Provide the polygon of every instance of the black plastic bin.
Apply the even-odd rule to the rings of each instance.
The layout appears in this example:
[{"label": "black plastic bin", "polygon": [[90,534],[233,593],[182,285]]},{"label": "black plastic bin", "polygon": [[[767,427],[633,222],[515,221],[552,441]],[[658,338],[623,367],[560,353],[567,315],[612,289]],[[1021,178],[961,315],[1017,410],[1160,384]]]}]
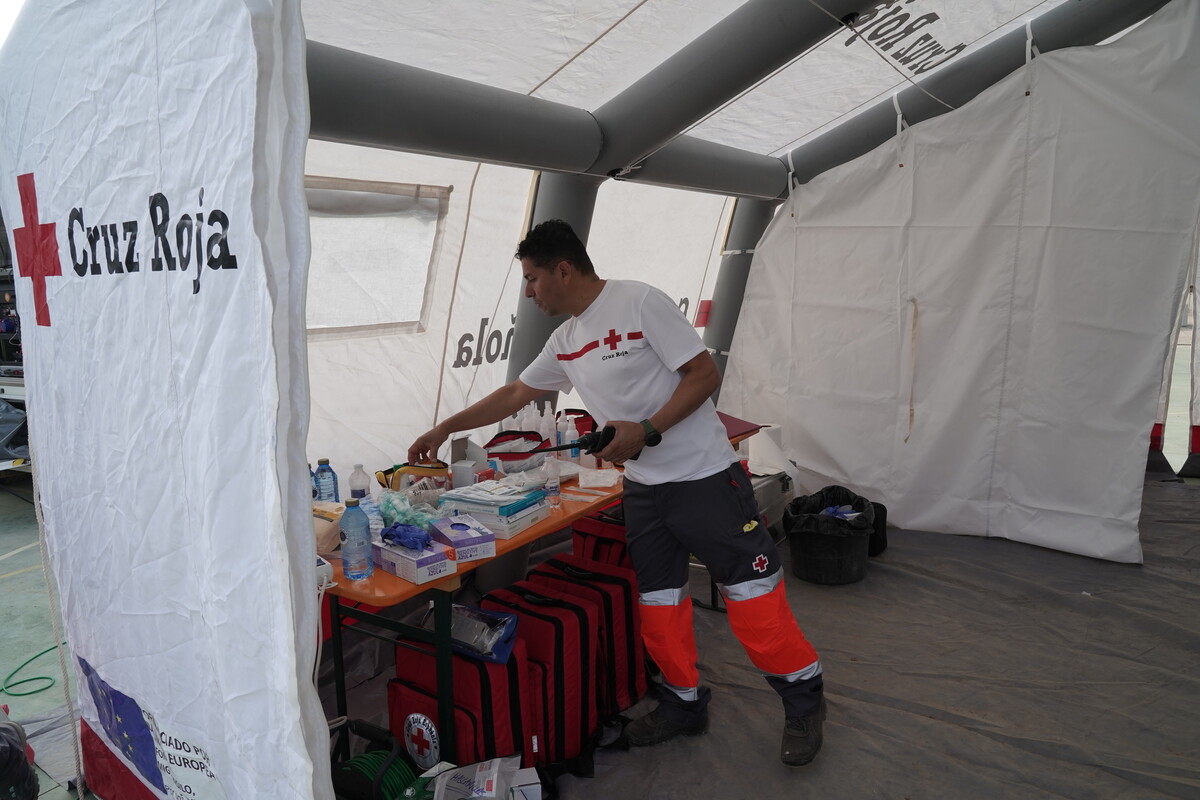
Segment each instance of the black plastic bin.
[{"label": "black plastic bin", "polygon": [[[788,504],[784,518],[791,554],[793,575],[813,583],[831,585],[852,583],[863,579],[875,529],[876,505],[842,486],[832,485],[812,495],[796,497]],[[820,513],[826,508],[848,506],[858,515],[850,519]]]}]

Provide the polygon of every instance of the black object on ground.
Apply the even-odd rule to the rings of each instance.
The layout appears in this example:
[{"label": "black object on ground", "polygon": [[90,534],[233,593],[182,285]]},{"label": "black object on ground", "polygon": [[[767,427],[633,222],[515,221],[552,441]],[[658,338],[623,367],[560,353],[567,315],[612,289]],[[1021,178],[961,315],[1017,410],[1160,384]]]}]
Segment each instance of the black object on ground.
[{"label": "black object on ground", "polygon": [[812,583],[834,585],[856,582],[864,578],[872,534],[875,530],[875,509],[871,501],[853,493],[844,487],[833,484],[812,495],[796,497],[789,503],[784,516],[791,552],[793,574]]}]

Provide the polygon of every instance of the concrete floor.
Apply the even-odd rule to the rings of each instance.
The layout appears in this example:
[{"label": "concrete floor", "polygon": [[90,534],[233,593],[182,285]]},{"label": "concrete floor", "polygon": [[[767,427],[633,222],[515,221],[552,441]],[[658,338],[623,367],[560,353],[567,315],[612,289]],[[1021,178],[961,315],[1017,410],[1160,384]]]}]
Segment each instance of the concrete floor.
[{"label": "concrete floor", "polygon": [[[41,565],[37,523],[32,504],[32,486],[29,474],[0,473],[0,547],[0,679],[8,683],[44,676],[54,681],[38,680],[11,688],[17,692],[32,691],[25,695],[0,694],[0,702],[9,706],[11,717],[19,722],[39,717],[64,706],[66,702],[57,654],[49,651],[24,667],[9,682],[9,676],[27,660],[55,645],[49,599]],[[1192,336],[1188,328],[1181,338],[1174,365],[1170,407],[1165,429],[1164,455],[1175,469],[1181,467],[1187,457]],[[47,800],[64,800],[77,796],[40,769],[41,797]],[[72,677],[65,683],[73,701],[75,694]]]},{"label": "concrete floor", "polygon": [[[42,569],[37,522],[33,506],[31,477],[26,473],[0,473],[0,621],[0,679],[11,692],[31,692],[14,696],[7,690],[0,694],[0,704],[8,705],[11,718],[22,724],[66,705],[64,682],[55,645],[50,602]],[[39,767],[40,798],[47,800],[65,800],[76,796]],[[45,653],[12,675],[26,661],[50,649]],[[65,683],[74,700],[73,677]],[[31,678],[29,683],[12,685]]]}]

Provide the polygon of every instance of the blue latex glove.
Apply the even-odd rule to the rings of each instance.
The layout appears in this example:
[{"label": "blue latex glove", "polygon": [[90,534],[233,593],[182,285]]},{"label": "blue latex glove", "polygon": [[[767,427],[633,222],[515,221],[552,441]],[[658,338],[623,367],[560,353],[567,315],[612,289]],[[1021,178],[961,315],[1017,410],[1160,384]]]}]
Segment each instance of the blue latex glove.
[{"label": "blue latex glove", "polygon": [[428,532],[417,526],[398,522],[384,529],[381,534],[381,538],[385,543],[420,551],[428,547],[432,543],[432,538]]},{"label": "blue latex glove", "polygon": [[854,511],[851,505],[843,505],[841,506],[831,506],[824,509],[819,513],[822,515],[827,515],[836,517],[842,519],[850,519],[858,516],[858,512]]}]

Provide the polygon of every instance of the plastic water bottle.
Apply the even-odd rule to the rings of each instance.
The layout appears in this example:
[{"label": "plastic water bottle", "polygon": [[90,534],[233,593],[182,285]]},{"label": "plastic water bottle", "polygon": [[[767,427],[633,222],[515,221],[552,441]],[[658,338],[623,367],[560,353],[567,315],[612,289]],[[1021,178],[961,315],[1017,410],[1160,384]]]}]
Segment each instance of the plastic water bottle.
[{"label": "plastic water bottle", "polygon": [[370,480],[367,474],[363,468],[363,464],[359,463],[354,465],[354,469],[348,480],[348,484],[350,488],[350,497],[361,500],[367,496],[370,484]]},{"label": "plastic water bottle", "polygon": [[557,507],[561,504],[560,481],[560,465],[558,460],[550,455],[548,455],[545,461],[545,466],[547,477],[545,488],[546,497],[548,505],[552,507]]},{"label": "plastic water bottle", "polygon": [[318,460],[318,467],[316,473],[316,480],[318,491],[317,499],[321,501],[340,502],[340,496],[336,474],[329,465],[329,459],[322,458]]},{"label": "plastic water bottle", "polygon": [[356,498],[351,498],[346,501],[346,510],[342,515],[339,523],[343,572],[349,580],[361,580],[371,576],[374,568],[372,560],[369,521]]},{"label": "plastic water bottle", "polygon": [[319,493],[317,483],[316,474],[311,467],[311,462],[308,466],[310,472],[311,494],[312,500],[317,500]]}]

